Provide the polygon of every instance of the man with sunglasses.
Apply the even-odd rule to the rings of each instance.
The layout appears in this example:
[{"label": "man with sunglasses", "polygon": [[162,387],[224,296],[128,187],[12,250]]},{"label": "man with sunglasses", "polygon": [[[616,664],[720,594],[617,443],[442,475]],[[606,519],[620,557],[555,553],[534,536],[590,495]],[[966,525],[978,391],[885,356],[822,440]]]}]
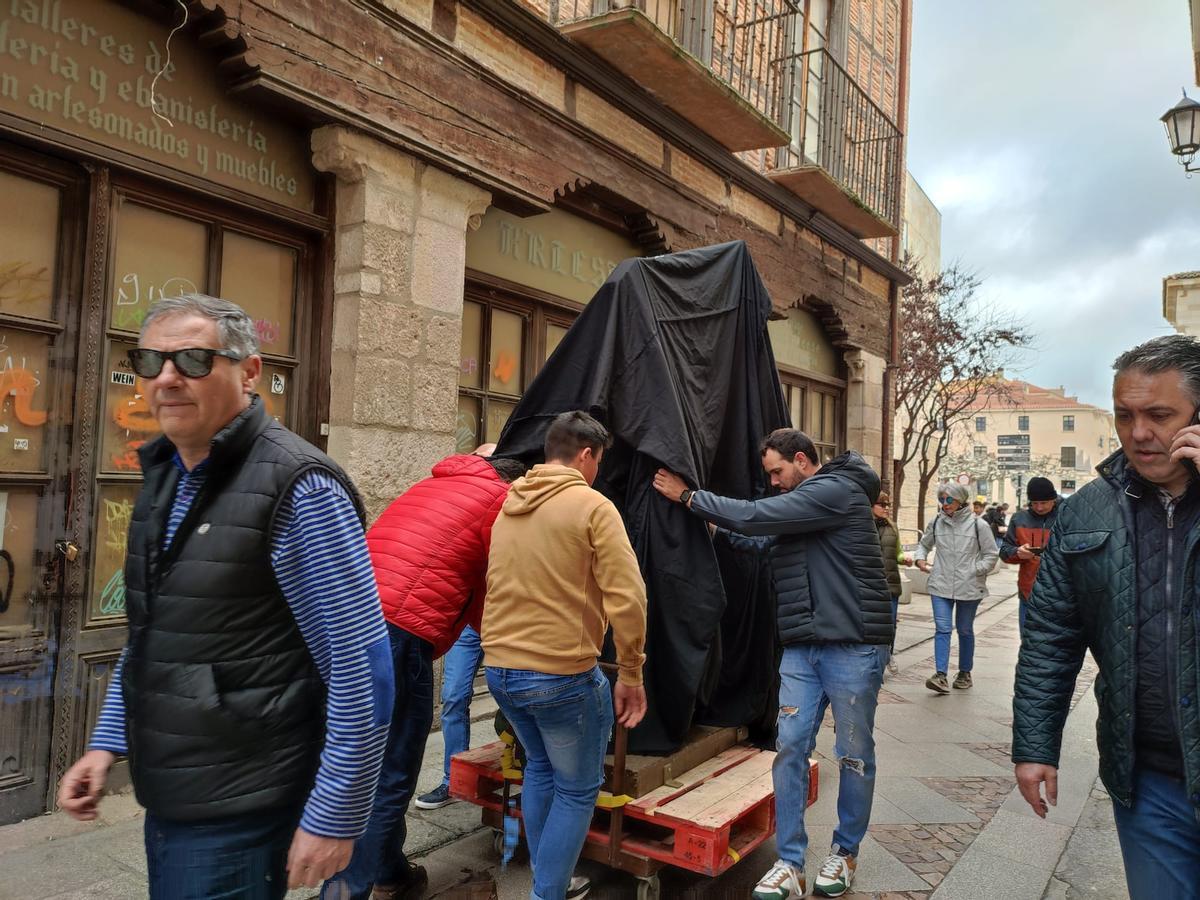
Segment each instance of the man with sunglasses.
[{"label": "man with sunglasses", "polygon": [[392,706],[393,668],[363,528],[365,511],[349,478],[330,458],[271,419],[255,389],[262,367],[254,323],[236,304],[199,294],[159,301],[150,309],[129,359],[164,435],[139,449],[144,481],[131,518],[125,572],[129,635],[86,754],[64,775],[59,794],[60,807],[79,820],[94,820],[108,771],[117,756],[127,754],[136,797],[146,810],[145,828],[150,894],[152,898],[231,896],[252,900],[281,898],[290,887],[313,886],[345,867],[369,816]]}]

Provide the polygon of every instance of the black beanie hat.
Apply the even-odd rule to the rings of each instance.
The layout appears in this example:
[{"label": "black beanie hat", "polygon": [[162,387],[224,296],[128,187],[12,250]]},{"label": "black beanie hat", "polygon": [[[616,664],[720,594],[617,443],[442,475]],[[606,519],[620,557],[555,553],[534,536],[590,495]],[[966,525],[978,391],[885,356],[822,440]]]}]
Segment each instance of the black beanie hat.
[{"label": "black beanie hat", "polygon": [[1058,495],[1052,482],[1047,478],[1038,476],[1030,479],[1027,485],[1027,494],[1028,500],[1032,502],[1039,501],[1043,501],[1056,500]]}]

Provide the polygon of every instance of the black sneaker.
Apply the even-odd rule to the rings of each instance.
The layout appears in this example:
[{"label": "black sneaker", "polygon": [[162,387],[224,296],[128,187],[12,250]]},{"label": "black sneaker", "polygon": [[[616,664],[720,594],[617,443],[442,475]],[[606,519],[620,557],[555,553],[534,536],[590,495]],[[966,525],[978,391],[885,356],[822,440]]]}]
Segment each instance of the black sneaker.
[{"label": "black sneaker", "polygon": [[590,881],[586,876],[573,875],[570,881],[565,896],[567,900],[584,900],[588,895],[590,891]]},{"label": "black sneaker", "polygon": [[417,798],[415,802],[416,808],[423,810],[434,810],[439,809],[455,801],[451,796],[448,787],[449,786],[443,784],[431,791]]},{"label": "black sneaker", "polygon": [[385,885],[375,885],[371,895],[372,900],[422,900],[428,887],[428,878],[426,870],[421,866],[411,866],[402,881],[395,884]]}]

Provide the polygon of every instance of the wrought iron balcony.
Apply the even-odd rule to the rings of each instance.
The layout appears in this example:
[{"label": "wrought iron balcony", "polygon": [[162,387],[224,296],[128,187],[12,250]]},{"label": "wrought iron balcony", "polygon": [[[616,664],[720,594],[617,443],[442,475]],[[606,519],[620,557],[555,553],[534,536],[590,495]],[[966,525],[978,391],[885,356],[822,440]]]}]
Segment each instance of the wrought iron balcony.
[{"label": "wrought iron balcony", "polygon": [[763,172],[860,238],[896,237],[900,231],[900,180],[903,175],[901,131],[826,49],[817,49],[793,55],[784,60],[789,100],[788,126],[791,140],[788,146],[757,154]]},{"label": "wrought iron balcony", "polygon": [[660,98],[668,106],[735,152],[787,145],[791,137],[786,125],[790,107],[788,66],[783,64],[797,27],[798,0],[548,0],[549,19],[566,36],[584,46]]}]

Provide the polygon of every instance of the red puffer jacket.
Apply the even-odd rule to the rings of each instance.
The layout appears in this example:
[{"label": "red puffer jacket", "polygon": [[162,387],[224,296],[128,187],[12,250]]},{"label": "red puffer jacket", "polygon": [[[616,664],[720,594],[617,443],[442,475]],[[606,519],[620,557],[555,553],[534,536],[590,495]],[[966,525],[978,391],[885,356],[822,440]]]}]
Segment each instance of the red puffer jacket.
[{"label": "red puffer jacket", "polygon": [[486,584],[486,571],[492,526],[510,487],[484,458],[472,455],[453,455],[434,465],[431,477],[418,482],[390,505],[366,535],[385,618],[391,623],[433,644],[435,657],[446,653],[468,623],[479,630]]}]

